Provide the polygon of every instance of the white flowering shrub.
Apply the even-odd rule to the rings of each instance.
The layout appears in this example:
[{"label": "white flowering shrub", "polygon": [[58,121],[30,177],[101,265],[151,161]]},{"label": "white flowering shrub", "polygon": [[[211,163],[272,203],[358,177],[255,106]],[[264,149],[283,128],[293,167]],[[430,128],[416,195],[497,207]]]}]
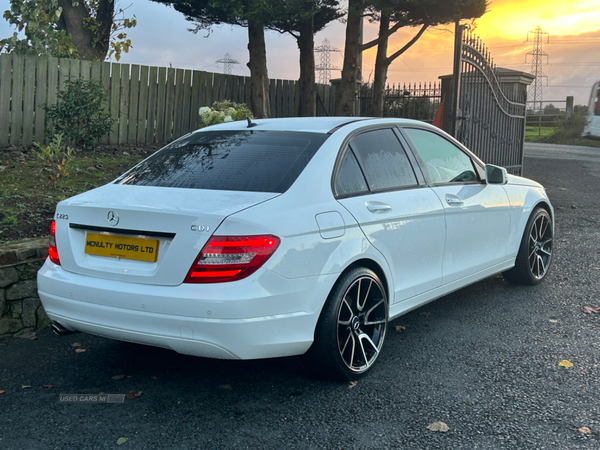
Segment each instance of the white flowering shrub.
[{"label": "white flowering shrub", "polygon": [[252,113],[245,104],[240,104],[225,100],[226,101],[216,102],[210,107],[204,106],[199,109],[200,122],[200,128],[216,124],[240,120],[244,120],[247,118],[253,118]]}]

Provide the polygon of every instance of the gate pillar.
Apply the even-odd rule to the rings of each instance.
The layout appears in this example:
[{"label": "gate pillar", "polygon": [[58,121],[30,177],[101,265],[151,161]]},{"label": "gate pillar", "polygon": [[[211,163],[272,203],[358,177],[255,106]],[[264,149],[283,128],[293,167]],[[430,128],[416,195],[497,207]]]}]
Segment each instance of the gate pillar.
[{"label": "gate pillar", "polygon": [[498,80],[502,87],[505,93],[520,94],[527,91],[528,86],[535,80],[535,76],[530,73],[509,69],[497,67],[497,74]]}]

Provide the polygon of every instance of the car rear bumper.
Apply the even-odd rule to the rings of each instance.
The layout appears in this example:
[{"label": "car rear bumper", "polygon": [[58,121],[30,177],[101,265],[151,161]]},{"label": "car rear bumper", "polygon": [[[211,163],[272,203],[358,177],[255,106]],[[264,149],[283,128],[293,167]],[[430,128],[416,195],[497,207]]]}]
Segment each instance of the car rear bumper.
[{"label": "car rear bumper", "polygon": [[39,295],[48,317],[66,328],[114,339],[173,349],[178,353],[222,359],[254,359],[287,356],[303,354],[312,344],[314,331],[323,304],[336,275],[330,275],[289,280],[266,270],[248,279],[237,282],[206,285],[152,286],[99,279],[67,272],[47,260],[38,274]]}]

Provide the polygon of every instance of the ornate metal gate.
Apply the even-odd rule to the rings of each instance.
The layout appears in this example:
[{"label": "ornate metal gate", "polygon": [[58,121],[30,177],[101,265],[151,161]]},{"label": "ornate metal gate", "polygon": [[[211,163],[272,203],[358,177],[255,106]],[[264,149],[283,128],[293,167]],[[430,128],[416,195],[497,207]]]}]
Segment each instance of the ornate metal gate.
[{"label": "ornate metal gate", "polygon": [[462,26],[457,26],[453,83],[454,88],[451,133],[485,162],[505,167],[509,173],[521,175],[523,164],[523,149],[526,109],[526,91],[508,92],[499,81],[496,67],[484,43],[476,36]]}]

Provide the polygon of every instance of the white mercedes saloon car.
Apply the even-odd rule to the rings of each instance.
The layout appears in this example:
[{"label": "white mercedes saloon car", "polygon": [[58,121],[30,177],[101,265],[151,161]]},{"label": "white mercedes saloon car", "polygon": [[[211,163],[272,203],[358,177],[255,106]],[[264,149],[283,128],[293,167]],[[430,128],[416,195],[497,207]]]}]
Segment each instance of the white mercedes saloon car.
[{"label": "white mercedes saloon car", "polygon": [[537,284],[546,276],[551,262],[553,237],[553,209],[543,187],[534,181],[508,174],[504,168],[485,164],[446,133],[425,123],[410,120],[337,117],[258,120],[228,123],[197,130],[167,145],[111,183],[58,203],[51,229],[49,256],[38,275],[39,296],[57,334],[79,331],[120,340],[173,349],[178,353],[225,359],[252,359],[302,355],[308,366],[329,377],[354,380],[370,370],[382,349],[389,321],[439,297],[494,274],[503,273],[507,280],[524,284]]}]

